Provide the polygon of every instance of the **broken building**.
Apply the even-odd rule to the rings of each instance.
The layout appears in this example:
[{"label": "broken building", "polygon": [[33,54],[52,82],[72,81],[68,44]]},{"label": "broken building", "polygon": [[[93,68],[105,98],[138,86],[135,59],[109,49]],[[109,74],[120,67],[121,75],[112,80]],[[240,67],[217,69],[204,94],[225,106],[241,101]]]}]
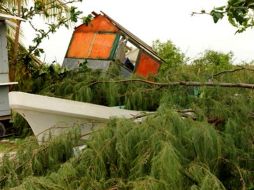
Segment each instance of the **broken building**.
[{"label": "broken building", "polygon": [[107,70],[112,62],[113,61],[117,61],[121,67],[121,71],[123,75],[127,76],[133,73],[142,77],[147,77],[150,75],[154,75],[158,73],[160,66],[163,61],[152,48],[140,39],[104,13],[98,14],[93,11],[93,19],[87,24],[83,24],[75,28],[64,60],[63,66],[71,69],[76,68],[82,63],[86,62],[88,67],[92,69],[98,69]]}]

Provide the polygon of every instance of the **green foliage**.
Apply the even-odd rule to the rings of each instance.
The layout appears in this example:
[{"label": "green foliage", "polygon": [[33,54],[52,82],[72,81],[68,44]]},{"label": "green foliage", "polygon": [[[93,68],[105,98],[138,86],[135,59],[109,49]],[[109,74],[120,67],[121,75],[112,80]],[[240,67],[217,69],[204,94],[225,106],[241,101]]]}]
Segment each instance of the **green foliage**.
[{"label": "green foliage", "polygon": [[[187,189],[201,190],[210,189],[253,189],[254,170],[253,161],[254,153],[253,140],[254,134],[253,129],[254,95],[252,90],[232,88],[210,87],[187,87],[183,86],[163,87],[121,78],[117,64],[113,65],[107,72],[89,70],[84,62],[81,67],[76,70],[68,71],[63,69],[58,65],[43,65],[40,70],[29,70],[31,79],[23,82],[30,84],[31,89],[24,85],[25,89],[30,92],[74,100],[110,106],[118,106],[136,110],[155,111],[153,115],[143,118],[141,123],[130,120],[116,119],[110,121],[107,127],[94,132],[87,141],[79,142],[79,135],[62,137],[41,147],[33,143],[19,151],[14,162],[6,158],[4,164],[0,166],[0,176],[6,176],[0,179],[1,188],[6,189],[13,187],[17,189],[132,189]],[[246,64],[239,67],[232,64],[233,55],[230,53],[226,54],[213,51],[206,51],[201,57],[195,60],[190,64],[177,64],[170,66],[165,66],[165,70],[153,78],[154,82],[191,81],[205,82],[210,81],[216,82],[254,83],[253,66]],[[87,146],[80,154],[74,156],[72,147],[78,144]],[[135,75],[130,79],[138,79]],[[19,165],[27,167],[18,168]]]},{"label": "green foliage", "polygon": [[214,22],[216,23],[221,19],[224,17],[224,12],[225,6],[223,6],[219,7],[213,8],[215,9],[211,11],[210,14],[213,18]]},{"label": "green foliage", "polygon": [[20,145],[18,150],[15,155],[9,155],[7,154],[2,158],[0,168],[0,189],[8,189],[16,186],[22,183],[22,181],[30,176],[36,176],[45,175],[50,172],[56,171],[60,168],[60,164],[65,162],[70,159],[73,155],[73,146],[77,145],[79,141],[80,135],[79,130],[72,130],[72,132],[69,132],[61,136],[51,140],[50,143],[45,143],[40,146],[37,143],[35,138],[29,138]]},{"label": "green foliage", "polygon": [[[227,16],[229,23],[233,26],[237,28],[237,32],[242,32],[246,30],[248,28],[252,28],[254,25],[253,19],[254,1],[252,0],[247,0],[249,1],[243,0],[228,0],[226,4],[227,5],[219,6],[221,7],[216,7],[211,11],[208,13],[212,16],[215,23],[224,18],[224,16]],[[204,11],[201,11],[201,14],[206,14],[206,11],[202,10]]]},{"label": "green foliage", "polygon": [[[246,147],[246,141],[251,140],[253,135],[245,136],[245,141],[238,141],[238,134],[233,134],[227,129],[219,131],[213,126],[203,121],[194,121],[187,118],[183,118],[173,110],[165,107],[159,109],[157,113],[144,119],[142,123],[138,123],[133,121],[120,119],[110,121],[107,127],[97,131],[91,135],[90,139],[82,143],[87,147],[79,154],[73,157],[71,147],[76,145],[80,136],[75,132],[71,139],[69,134],[40,147],[34,143],[32,147],[23,148],[17,154],[14,162],[9,162],[6,157],[4,163],[0,168],[0,171],[4,172],[2,176],[9,177],[0,180],[3,189],[10,187],[15,187],[14,189],[121,189],[200,189],[238,189],[252,187],[252,180],[254,176],[252,163],[253,153],[253,147],[247,151],[242,149]],[[26,155],[31,154],[32,150],[32,158],[31,167],[23,167],[21,170],[16,167],[22,165],[28,162]],[[245,131],[245,127],[235,126],[239,134]],[[18,159],[20,165],[15,165]],[[15,163],[14,168],[11,163]]]},{"label": "green foliage", "polygon": [[157,40],[153,42],[153,48],[158,54],[161,58],[165,60],[165,63],[162,65],[162,69],[160,70],[164,70],[163,68],[166,67],[175,67],[180,65],[184,63],[185,58],[184,54],[180,51],[180,49],[175,46],[171,41],[161,42],[158,40]]},{"label": "green foliage", "polygon": [[233,56],[232,52],[227,53],[227,54],[219,52],[214,51],[212,50],[207,50],[209,51],[205,51],[202,57],[195,60],[194,59],[194,64],[204,64],[206,66],[212,65],[213,66],[217,66],[219,70],[225,69],[227,69],[231,68],[232,64],[232,60]]},{"label": "green foliage", "polygon": [[91,14],[87,15],[87,16],[82,18],[84,24],[88,25],[90,23],[92,19],[92,15]]},{"label": "green foliage", "polygon": [[[27,21],[31,25],[30,30],[34,32],[33,45],[29,45],[27,57],[31,56],[29,55],[39,56],[44,53],[44,50],[41,48],[39,46],[45,38],[48,38],[50,34],[55,33],[59,28],[64,26],[68,28],[70,24],[78,21],[79,17],[82,13],[82,12],[76,9],[78,8],[71,5],[83,1],[81,0],[70,0],[64,1],[60,0],[54,1],[56,0],[32,0],[34,1],[19,0],[17,1],[5,0],[0,2],[0,12],[20,17]],[[14,39],[15,46],[13,54],[14,54],[16,60],[16,56],[19,52],[18,46],[21,45],[17,43],[19,43],[20,25],[21,23],[17,22],[17,27],[9,27],[10,38]],[[46,18],[44,27],[39,28],[33,24],[37,21],[33,19],[38,16]],[[15,60],[13,64],[16,65]]]},{"label": "green foliage", "polygon": [[20,114],[16,113],[14,114],[13,115],[13,126],[15,131],[15,135],[19,136],[20,137],[24,137],[28,136],[32,134],[32,131],[28,123],[27,122]]},{"label": "green foliage", "polygon": [[73,22],[77,22],[78,20],[78,16],[83,13],[81,11],[77,11],[77,7],[71,7],[70,10],[70,20]]}]

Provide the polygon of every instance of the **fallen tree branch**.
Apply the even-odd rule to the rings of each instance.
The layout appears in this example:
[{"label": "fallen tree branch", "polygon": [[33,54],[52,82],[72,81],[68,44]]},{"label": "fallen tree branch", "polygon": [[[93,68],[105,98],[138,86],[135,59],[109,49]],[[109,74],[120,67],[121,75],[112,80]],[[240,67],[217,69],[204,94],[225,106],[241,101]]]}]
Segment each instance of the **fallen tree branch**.
[{"label": "fallen tree branch", "polygon": [[215,74],[210,77],[211,78],[213,78],[223,74],[229,73],[233,73],[238,71],[245,70],[245,68],[243,67],[241,67],[236,69],[230,70],[225,70]]},{"label": "fallen tree branch", "polygon": [[217,73],[211,76],[210,79],[214,78],[215,77],[219,76],[223,74],[232,73],[243,70],[251,71],[254,72],[254,69],[242,66],[237,66],[238,68],[230,70],[225,70]]},{"label": "fallen tree branch", "polygon": [[250,68],[242,66],[237,66],[243,68],[246,70],[254,72],[254,69],[252,68]]},{"label": "fallen tree branch", "polygon": [[254,89],[254,84],[244,83],[226,83],[222,82],[222,83],[209,82],[205,82],[187,81],[167,82],[163,83],[164,82],[156,82],[147,80],[139,79],[124,79],[126,80],[104,81],[96,81],[89,84],[86,86],[91,86],[102,83],[129,83],[133,82],[138,83],[144,83],[153,86],[165,87],[176,86],[197,86],[202,87],[206,86],[211,87],[216,87],[235,88],[239,88]]}]

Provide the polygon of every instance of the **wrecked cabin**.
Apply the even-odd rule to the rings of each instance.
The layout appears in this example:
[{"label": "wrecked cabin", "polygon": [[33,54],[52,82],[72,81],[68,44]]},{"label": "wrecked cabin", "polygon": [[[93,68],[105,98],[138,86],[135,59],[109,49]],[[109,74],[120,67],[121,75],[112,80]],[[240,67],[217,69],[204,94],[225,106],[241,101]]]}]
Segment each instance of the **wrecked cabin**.
[{"label": "wrecked cabin", "polygon": [[98,69],[107,70],[112,62],[113,61],[118,62],[121,67],[121,75],[128,76],[132,73],[142,77],[147,77],[150,75],[154,75],[158,73],[160,65],[163,61],[151,47],[126,29],[103,12],[100,14],[93,12],[93,19],[87,24],[83,24],[77,27],[76,27],[69,45],[64,61],[63,66],[72,69],[79,67],[79,64],[86,62],[87,66],[92,69]]}]

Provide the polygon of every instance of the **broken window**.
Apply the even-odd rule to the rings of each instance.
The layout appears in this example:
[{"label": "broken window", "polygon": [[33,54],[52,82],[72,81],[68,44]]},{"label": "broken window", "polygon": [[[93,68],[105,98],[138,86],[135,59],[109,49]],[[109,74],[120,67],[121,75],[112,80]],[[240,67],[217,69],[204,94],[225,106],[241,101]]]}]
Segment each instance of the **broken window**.
[{"label": "broken window", "polygon": [[121,61],[119,62],[123,64],[123,66],[132,71],[134,71],[136,63],[138,58],[139,50],[136,46],[123,36],[122,36],[119,41],[119,43],[117,49],[115,59]]}]

